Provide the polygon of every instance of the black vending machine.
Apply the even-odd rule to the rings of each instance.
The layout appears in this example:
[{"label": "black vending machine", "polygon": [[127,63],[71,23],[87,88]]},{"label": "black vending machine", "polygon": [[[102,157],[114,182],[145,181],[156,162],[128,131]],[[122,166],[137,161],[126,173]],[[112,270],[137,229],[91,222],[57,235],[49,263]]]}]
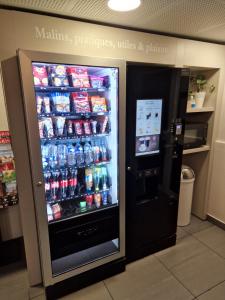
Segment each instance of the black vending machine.
[{"label": "black vending machine", "polygon": [[127,170],[126,177],[126,254],[128,262],[150,254],[168,247],[176,243],[176,233],[180,180],[180,175],[182,160],[184,125],[184,119],[188,94],[189,72],[187,69],[182,69],[166,67],[155,67],[143,65],[127,65],[127,123],[126,146],[126,166]]}]

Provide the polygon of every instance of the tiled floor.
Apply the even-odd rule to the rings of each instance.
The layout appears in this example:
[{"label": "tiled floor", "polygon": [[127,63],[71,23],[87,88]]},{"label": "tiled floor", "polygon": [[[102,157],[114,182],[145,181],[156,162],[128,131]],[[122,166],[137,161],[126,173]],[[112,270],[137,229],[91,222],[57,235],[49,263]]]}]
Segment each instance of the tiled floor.
[{"label": "tiled floor", "polygon": [[[177,245],[128,265],[125,272],[122,273],[62,298],[62,300],[189,300],[193,299],[204,300],[225,300],[225,232],[219,228],[206,221],[202,221],[192,216],[192,221],[190,225],[186,227],[178,228],[178,238]],[[29,297],[35,300],[45,300],[42,288],[35,288],[28,290],[28,285],[26,277],[26,270],[19,268],[15,271],[8,269],[0,269],[0,300],[27,300]]]}]

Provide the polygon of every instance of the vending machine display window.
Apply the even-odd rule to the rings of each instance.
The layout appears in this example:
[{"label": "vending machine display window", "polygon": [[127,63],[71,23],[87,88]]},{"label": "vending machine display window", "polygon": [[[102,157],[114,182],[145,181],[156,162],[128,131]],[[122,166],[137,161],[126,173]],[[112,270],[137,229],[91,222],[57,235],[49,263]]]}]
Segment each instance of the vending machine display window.
[{"label": "vending machine display window", "polygon": [[136,137],[135,156],[142,156],[147,155],[156,154],[160,152],[159,148],[160,140],[161,127],[162,107],[162,99],[138,99],[136,107]]}]

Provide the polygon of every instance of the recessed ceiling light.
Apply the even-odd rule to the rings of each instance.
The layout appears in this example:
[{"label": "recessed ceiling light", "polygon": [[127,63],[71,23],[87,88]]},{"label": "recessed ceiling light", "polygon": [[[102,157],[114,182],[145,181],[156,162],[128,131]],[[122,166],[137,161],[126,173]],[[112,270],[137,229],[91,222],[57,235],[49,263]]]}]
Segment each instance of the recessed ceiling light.
[{"label": "recessed ceiling light", "polygon": [[133,10],[140,6],[141,2],[141,0],[109,0],[108,3],[108,5],[110,9],[123,12]]}]

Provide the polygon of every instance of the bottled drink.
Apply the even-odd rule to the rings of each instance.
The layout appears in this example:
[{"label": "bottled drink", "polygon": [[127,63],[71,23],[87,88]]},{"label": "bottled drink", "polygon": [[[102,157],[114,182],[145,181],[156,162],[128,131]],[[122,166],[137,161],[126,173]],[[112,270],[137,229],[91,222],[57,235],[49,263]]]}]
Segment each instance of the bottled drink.
[{"label": "bottled drink", "polygon": [[66,170],[64,171],[62,171],[60,175],[59,183],[60,191],[60,195],[62,198],[66,198],[67,197],[68,185],[68,171]]},{"label": "bottled drink", "polygon": [[48,168],[49,156],[49,145],[47,144],[43,145],[41,145],[42,161],[42,165],[44,170],[47,166]]},{"label": "bottled drink", "polygon": [[100,187],[101,173],[101,168],[98,167],[94,169],[94,179],[95,191],[99,191]]},{"label": "bottled drink", "polygon": [[58,144],[57,148],[58,158],[58,164],[60,168],[61,166],[61,168],[66,166],[67,160],[67,146],[64,144]]},{"label": "bottled drink", "polygon": [[75,149],[74,145],[72,144],[68,144],[67,149],[67,163],[69,167],[74,167],[76,164]]},{"label": "bottled drink", "polygon": [[99,142],[97,141],[96,140],[93,144],[92,149],[93,155],[93,159],[95,163],[101,162],[100,161],[100,151]]},{"label": "bottled drink", "polygon": [[107,173],[107,169],[106,167],[102,167],[101,170],[101,177],[102,185],[102,189],[105,190],[107,189],[107,180],[108,178]]},{"label": "bottled drink", "polygon": [[56,145],[54,144],[50,144],[48,148],[49,165],[52,169],[53,168],[57,167],[58,164],[57,155],[58,157],[57,152],[58,150]]},{"label": "bottled drink", "polygon": [[87,192],[88,192],[92,191],[93,185],[93,169],[91,168],[86,168],[85,171],[85,178],[86,188]]},{"label": "bottled drink", "polygon": [[59,172],[55,171],[53,171],[51,177],[50,181],[51,195],[51,199],[54,200],[58,200],[59,194]]},{"label": "bottled drink", "polygon": [[77,171],[76,169],[74,170],[70,170],[69,174],[68,175],[68,195],[71,197],[75,196],[77,191]]},{"label": "bottled drink", "polygon": [[104,140],[102,140],[101,143],[100,147],[101,157],[102,162],[103,161],[107,161],[108,160],[107,157],[107,150]]},{"label": "bottled drink", "polygon": [[50,172],[46,172],[45,174],[44,172],[45,188],[45,197],[47,201],[50,201],[51,199],[51,174]]},{"label": "bottled drink", "polygon": [[103,205],[107,205],[108,203],[108,193],[109,192],[106,191],[102,192],[102,203]]},{"label": "bottled drink", "polygon": [[84,154],[82,145],[78,142],[79,143],[76,143],[75,149],[76,163],[78,167],[83,165],[84,163]]},{"label": "bottled drink", "polygon": [[85,163],[86,165],[90,165],[93,161],[93,156],[91,144],[88,142],[87,141],[84,145],[84,157]]}]

